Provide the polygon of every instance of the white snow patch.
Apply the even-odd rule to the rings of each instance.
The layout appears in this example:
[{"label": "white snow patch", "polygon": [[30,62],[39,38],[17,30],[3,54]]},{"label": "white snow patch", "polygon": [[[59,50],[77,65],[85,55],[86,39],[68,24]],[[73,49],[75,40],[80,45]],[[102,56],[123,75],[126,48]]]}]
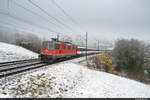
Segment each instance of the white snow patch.
[{"label": "white snow patch", "polygon": [[30,59],[39,57],[38,56],[38,54],[33,52],[21,47],[14,45],[1,42],[0,43],[0,62],[12,61],[19,60]]},{"label": "white snow patch", "polygon": [[[7,83],[0,87],[0,93],[8,93],[6,94],[0,94],[0,97],[14,97],[14,92],[11,90],[12,86],[18,87],[17,86],[17,79],[21,79],[21,84],[24,84],[24,86],[27,86],[29,80],[31,76],[31,75],[36,76],[39,74],[43,74],[44,73],[46,77],[43,79],[39,79],[43,80],[48,78],[50,79],[54,77],[56,78],[52,81],[53,83],[53,89],[49,89],[49,87],[45,87],[47,88],[49,92],[44,93],[40,95],[37,96],[40,97],[64,97],[62,98],[68,97],[72,98],[73,97],[77,98],[81,97],[82,98],[86,97],[93,98],[119,98],[150,98],[150,85],[146,85],[142,83],[137,82],[133,80],[128,79],[114,75],[108,73],[91,70],[84,66],[79,65],[74,63],[78,60],[71,60],[70,62],[68,61],[57,64],[51,65],[50,64],[49,68],[28,74],[20,77]],[[24,95],[20,95],[17,97],[33,97],[28,93]],[[3,86],[7,86],[8,87],[2,90]],[[36,79],[35,83],[40,81]]]}]

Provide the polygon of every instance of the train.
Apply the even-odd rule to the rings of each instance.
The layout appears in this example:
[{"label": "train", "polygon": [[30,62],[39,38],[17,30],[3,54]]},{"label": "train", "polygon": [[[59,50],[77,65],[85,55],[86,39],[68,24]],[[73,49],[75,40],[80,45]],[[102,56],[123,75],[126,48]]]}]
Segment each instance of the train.
[{"label": "train", "polygon": [[53,38],[52,39],[51,41],[43,41],[41,49],[39,56],[39,59],[40,57],[41,61],[46,62],[52,61],[57,59],[64,58],[74,57],[80,55],[85,55],[87,51],[88,55],[90,53],[96,53],[94,52],[98,53],[99,51],[100,50],[90,48],[86,49],[85,47],[80,47],[76,45],[69,42],[58,41],[60,40]]}]

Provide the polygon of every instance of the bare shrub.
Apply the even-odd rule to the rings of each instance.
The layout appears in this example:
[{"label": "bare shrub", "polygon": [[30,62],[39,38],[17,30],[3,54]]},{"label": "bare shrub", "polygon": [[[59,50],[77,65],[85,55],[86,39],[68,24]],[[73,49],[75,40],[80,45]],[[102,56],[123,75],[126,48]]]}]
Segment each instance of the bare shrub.
[{"label": "bare shrub", "polygon": [[98,54],[93,60],[93,61],[96,65],[97,69],[102,70],[100,71],[104,71],[110,73],[115,74],[114,71],[114,67],[112,63],[112,60],[110,54],[105,52],[104,54]]},{"label": "bare shrub", "polygon": [[21,46],[37,53],[40,53],[40,49],[42,44],[42,40],[40,38],[33,34],[14,33],[4,32],[0,32],[0,42],[10,43],[11,44],[15,44]]},{"label": "bare shrub", "polygon": [[141,70],[142,67],[144,63],[144,45],[140,42],[137,40],[133,39],[129,40],[123,39],[122,40],[118,40],[115,45],[115,47],[113,51],[113,56],[115,60],[116,66],[118,70],[123,69],[125,69],[129,71],[140,70]]},{"label": "bare shrub", "polygon": [[128,76],[133,77],[131,78],[137,79],[141,81],[143,80],[144,74],[143,66],[144,64],[144,56],[145,58],[144,51],[144,47],[145,49],[144,43],[143,45],[140,41],[133,39],[129,40],[125,39],[121,39],[116,42],[115,47],[113,51],[113,53],[114,61],[116,65],[116,70],[118,71],[122,71],[120,72],[124,71],[128,73]]},{"label": "bare shrub", "polygon": [[14,33],[2,32],[0,32],[0,42],[11,43],[11,44],[15,43],[15,37]]},{"label": "bare shrub", "polygon": [[95,65],[94,67],[101,71],[106,71],[105,66],[106,66],[104,62],[100,60],[98,56],[94,57],[92,61]]},{"label": "bare shrub", "polygon": [[23,34],[16,33],[15,35],[16,41],[16,43],[15,44],[23,47],[28,49],[37,53],[40,53],[41,43],[42,45],[42,40],[37,37],[36,35],[32,34],[23,35]]}]

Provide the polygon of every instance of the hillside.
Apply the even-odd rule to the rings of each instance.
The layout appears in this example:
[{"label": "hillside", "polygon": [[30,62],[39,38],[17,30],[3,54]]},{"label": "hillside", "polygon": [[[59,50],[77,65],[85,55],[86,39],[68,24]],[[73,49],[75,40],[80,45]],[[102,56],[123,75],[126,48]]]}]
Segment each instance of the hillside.
[{"label": "hillside", "polygon": [[1,42],[0,43],[0,62],[11,61],[19,60],[26,59],[37,58],[38,56],[39,55],[35,53],[24,48],[14,45]]},{"label": "hillside", "polygon": [[[85,59],[85,57],[81,57],[76,59],[63,62],[57,64],[53,64],[45,67],[37,69],[37,71],[32,71],[32,72],[21,75],[16,76],[8,81],[3,81],[5,82],[0,85],[0,98],[7,97],[47,97],[72,98],[85,98],[83,97],[90,98],[150,98],[150,85],[148,85],[132,80],[128,79],[118,76],[103,72],[93,70],[89,69],[85,66],[79,64],[78,62]],[[32,58],[37,57],[37,54],[34,53],[21,47],[4,43],[0,43],[0,60],[3,61],[8,61],[12,60]]]}]

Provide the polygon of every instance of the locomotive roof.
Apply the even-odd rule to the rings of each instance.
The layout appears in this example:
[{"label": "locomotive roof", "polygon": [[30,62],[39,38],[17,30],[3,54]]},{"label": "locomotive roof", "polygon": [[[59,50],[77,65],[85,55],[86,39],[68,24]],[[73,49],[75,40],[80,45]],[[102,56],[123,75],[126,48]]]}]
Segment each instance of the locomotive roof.
[{"label": "locomotive roof", "polygon": [[71,45],[75,45],[69,42],[59,41],[43,41],[46,42],[52,42],[59,43],[63,43]]}]

